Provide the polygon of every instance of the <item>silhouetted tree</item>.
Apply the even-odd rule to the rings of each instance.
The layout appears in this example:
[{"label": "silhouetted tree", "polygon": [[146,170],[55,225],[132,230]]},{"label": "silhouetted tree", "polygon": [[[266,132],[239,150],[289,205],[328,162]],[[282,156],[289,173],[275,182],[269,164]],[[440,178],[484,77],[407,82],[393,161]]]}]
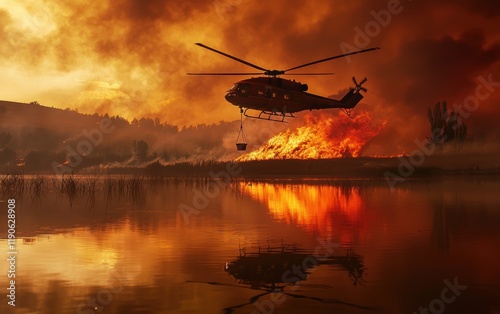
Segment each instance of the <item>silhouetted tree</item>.
[{"label": "silhouetted tree", "polygon": [[111,120],[114,126],[119,127],[126,127],[130,125],[130,123],[124,118],[119,116],[119,115],[115,115],[117,116],[111,117]]},{"label": "silhouetted tree", "polygon": [[154,126],[155,125],[153,119],[149,118],[141,118],[139,121],[139,126],[142,128],[152,129]]},{"label": "silhouetted tree", "polygon": [[133,155],[137,161],[145,161],[147,160],[149,145],[142,139],[138,141],[134,141],[133,146]]},{"label": "silhouetted tree", "polygon": [[467,127],[464,123],[459,114],[453,111],[448,110],[446,101],[435,103],[434,109],[428,108],[428,118],[430,125],[431,133],[431,137],[428,138],[429,143],[434,145],[441,150],[446,144],[452,144],[457,152],[462,146],[465,140],[467,133]]}]

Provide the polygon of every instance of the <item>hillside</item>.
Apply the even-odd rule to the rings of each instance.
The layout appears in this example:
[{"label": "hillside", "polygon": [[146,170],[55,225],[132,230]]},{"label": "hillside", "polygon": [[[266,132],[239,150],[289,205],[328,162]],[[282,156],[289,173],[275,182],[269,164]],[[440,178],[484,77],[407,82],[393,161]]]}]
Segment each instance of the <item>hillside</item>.
[{"label": "hillside", "polygon": [[65,130],[73,128],[82,128],[92,123],[97,116],[97,114],[92,116],[80,114],[78,112],[43,106],[38,104],[28,103],[30,104],[5,101],[0,101],[0,120],[2,124],[2,128],[31,128],[29,127],[44,128],[54,130]]},{"label": "hillside", "polygon": [[137,166],[160,157],[165,161],[170,162],[208,158],[216,159],[226,155],[228,151],[224,144],[224,139],[227,134],[234,135],[233,130],[237,130],[237,124],[230,122],[222,122],[218,124],[187,127],[180,129],[176,126],[161,122],[157,119],[145,118],[135,119],[130,122],[118,116],[111,117],[97,114],[89,115],[81,114],[75,111],[58,109],[40,105],[0,101],[0,170],[4,172],[18,170],[26,172],[54,172],[54,165],[73,164],[72,171],[78,171],[86,167],[114,165],[123,166]]}]

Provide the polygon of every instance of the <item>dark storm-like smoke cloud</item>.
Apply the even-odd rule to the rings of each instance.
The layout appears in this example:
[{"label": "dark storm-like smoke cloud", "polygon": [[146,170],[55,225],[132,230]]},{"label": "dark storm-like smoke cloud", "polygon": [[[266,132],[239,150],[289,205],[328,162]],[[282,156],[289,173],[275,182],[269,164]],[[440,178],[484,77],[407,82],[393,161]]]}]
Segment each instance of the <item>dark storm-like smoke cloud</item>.
[{"label": "dark storm-like smoke cloud", "polygon": [[[474,95],[475,89],[478,83],[477,77],[481,75],[486,77],[491,73],[489,69],[498,61],[500,54],[500,43],[487,45],[483,31],[478,29],[472,29],[461,34],[459,38],[455,39],[450,36],[444,36],[438,39],[421,39],[408,42],[402,45],[398,58],[380,66],[380,70],[386,74],[381,80],[376,83],[389,103],[396,103],[402,116],[407,117],[422,116],[421,125],[427,128],[425,117],[426,110],[437,102],[445,100],[451,105],[455,103],[460,104],[467,95]],[[473,113],[474,117],[468,120],[470,134],[490,132],[493,125],[484,124],[481,116],[486,108]],[[493,101],[494,96],[481,105],[486,106]]]},{"label": "dark storm-like smoke cloud", "polygon": [[[391,95],[393,90],[404,90],[403,103],[413,109],[417,109],[422,105],[426,105],[437,99],[450,98],[449,101],[457,101],[462,95],[463,91],[469,91],[475,84],[476,76],[488,70],[498,59],[500,55],[500,43],[495,44],[485,47],[485,38],[482,30],[474,29],[461,34],[460,38],[455,39],[448,35],[438,39],[421,39],[408,42],[402,45],[399,56],[395,59],[380,66],[379,71],[386,74],[379,82],[379,88],[385,92],[389,100],[396,101]],[[401,80],[402,75],[405,79]]]},{"label": "dark storm-like smoke cloud", "polygon": [[[380,0],[367,3],[284,1],[253,2],[245,0],[195,1],[123,0],[94,3],[62,0],[56,3],[46,1],[57,27],[44,37],[29,36],[16,45],[0,47],[4,62],[23,64],[32,71],[72,71],[84,68],[96,69],[95,81],[122,82],[115,98],[79,103],[84,112],[100,111],[115,115],[159,117],[163,121],[184,125],[216,122],[220,119],[238,119],[238,111],[223,99],[223,92],[240,77],[187,77],[184,72],[233,71],[254,70],[194,45],[198,41],[267,68],[282,69],[341,53],[340,42],[354,43],[355,27],[362,29],[373,19],[371,12],[387,9],[388,1]],[[375,36],[370,39],[369,46],[382,46],[380,51],[353,58],[351,64],[342,59],[303,69],[311,72],[334,71],[336,75],[328,78],[300,77],[301,81],[308,83],[312,92],[324,95],[335,94],[351,85],[350,76],[367,75],[369,92],[360,106],[371,111],[374,119],[388,120],[387,139],[394,143],[411,142],[424,128],[427,107],[439,100],[459,101],[474,88],[476,76],[493,70],[498,58],[498,45],[491,27],[499,11],[496,2],[448,1],[443,3],[427,2],[402,3],[405,9]],[[0,37],[8,42],[21,35],[11,27],[15,22],[6,11],[0,11]],[[83,83],[83,91],[95,92],[95,84]],[[113,69],[110,78],[99,72],[101,67]],[[451,21],[444,26],[438,18],[441,13]]]}]

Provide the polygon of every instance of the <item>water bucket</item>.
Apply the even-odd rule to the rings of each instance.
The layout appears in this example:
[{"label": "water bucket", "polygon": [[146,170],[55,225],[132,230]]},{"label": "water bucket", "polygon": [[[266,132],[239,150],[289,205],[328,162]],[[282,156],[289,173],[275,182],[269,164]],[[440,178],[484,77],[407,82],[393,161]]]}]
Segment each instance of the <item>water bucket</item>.
[{"label": "water bucket", "polygon": [[236,143],[237,150],[240,151],[245,151],[246,149],[247,143]]}]

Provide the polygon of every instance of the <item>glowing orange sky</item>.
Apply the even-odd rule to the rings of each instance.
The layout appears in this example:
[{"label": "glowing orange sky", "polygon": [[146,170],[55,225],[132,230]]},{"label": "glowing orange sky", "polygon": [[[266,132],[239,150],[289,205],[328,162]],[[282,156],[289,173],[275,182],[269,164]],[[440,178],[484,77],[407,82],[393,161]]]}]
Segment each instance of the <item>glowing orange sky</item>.
[{"label": "glowing orange sky", "polygon": [[[179,125],[189,125],[239,119],[238,110],[224,100],[223,93],[240,77],[188,77],[185,72],[242,71],[253,70],[193,44],[201,42],[267,68],[277,69],[286,68],[342,53],[341,43],[361,48],[380,46],[382,50],[352,57],[350,64],[343,59],[312,66],[309,71],[334,71],[333,77],[299,77],[308,83],[311,92],[327,96],[335,94],[351,85],[351,76],[368,77],[368,94],[359,106],[370,111],[374,119],[387,120],[386,140],[398,146],[402,138],[424,138],[427,132],[426,109],[435,102],[445,99],[450,103],[462,102],[465,97],[474,93],[478,76],[492,75],[493,81],[500,81],[498,57],[500,53],[500,4],[495,1],[409,1],[383,0],[351,3],[344,1],[251,1],[247,0],[173,1],[108,0],[89,3],[83,0],[37,1],[3,0],[0,4],[0,61],[3,71],[0,81],[0,99],[25,102],[36,100],[48,106],[77,108],[81,112],[120,115],[128,119],[144,116]],[[492,134],[498,139],[496,130],[500,96],[498,91],[483,101],[467,121],[472,136],[483,137]],[[374,14],[393,6],[399,13],[390,15],[390,22],[376,28]],[[357,29],[365,30],[369,25],[374,26],[364,42],[355,36]],[[395,132],[400,138],[392,138]]]}]

